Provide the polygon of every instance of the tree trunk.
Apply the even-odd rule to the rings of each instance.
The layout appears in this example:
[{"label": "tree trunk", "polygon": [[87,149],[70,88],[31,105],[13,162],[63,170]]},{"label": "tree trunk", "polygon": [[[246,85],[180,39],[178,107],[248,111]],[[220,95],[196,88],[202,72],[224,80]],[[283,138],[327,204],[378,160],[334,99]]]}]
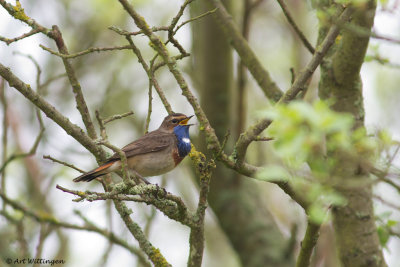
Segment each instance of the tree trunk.
[{"label": "tree trunk", "polygon": [[[348,112],[354,115],[356,123],[355,128],[364,126],[364,113],[362,93],[362,84],[360,76],[360,71],[368,45],[370,37],[354,29],[360,28],[369,32],[373,24],[376,5],[375,1],[369,1],[362,5],[353,7],[355,11],[352,16],[350,24],[353,30],[346,28],[342,30],[341,34],[332,48],[329,55],[321,66],[321,79],[319,87],[319,94],[321,98],[326,99],[332,98],[336,100],[332,108],[340,112]],[[352,179],[357,181],[358,186],[348,187],[344,186],[336,188],[339,193],[347,199],[347,204],[342,207],[334,207],[332,210],[336,241],[342,266],[386,266],[380,246],[375,224],[371,188],[368,175],[357,166],[342,159],[340,170],[336,174],[344,182]],[[329,25],[321,25],[319,40],[324,37]]]}]

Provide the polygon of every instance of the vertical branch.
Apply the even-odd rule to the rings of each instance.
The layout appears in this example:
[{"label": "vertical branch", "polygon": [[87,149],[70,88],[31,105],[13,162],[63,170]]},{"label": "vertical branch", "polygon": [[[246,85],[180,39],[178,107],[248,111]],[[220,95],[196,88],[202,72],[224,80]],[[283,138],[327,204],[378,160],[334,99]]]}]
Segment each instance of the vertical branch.
[{"label": "vertical branch", "polygon": [[[247,70],[246,66],[241,57],[240,59],[238,69],[238,86],[237,109],[237,123],[235,137],[237,139],[243,130],[245,125],[246,115],[245,107],[246,99],[247,74],[246,70]],[[244,39],[248,42],[250,30],[250,24],[252,12],[257,5],[263,1],[258,1],[254,3],[250,0],[244,0],[244,5],[242,19],[241,32]]]},{"label": "vertical branch", "polygon": [[311,54],[314,54],[315,50],[314,48],[308,40],[303,33],[296,24],[287,7],[284,1],[285,0],[277,0],[277,1],[281,7],[281,8],[289,23],[304,45]]},{"label": "vertical branch", "polygon": [[128,32],[125,32],[118,29],[114,27],[109,28],[119,34],[124,35],[131,46],[133,52],[138,58],[138,59],[146,73],[149,78],[149,84],[150,82],[149,88],[152,84],[153,85],[157,92],[164,106],[168,113],[169,114],[173,113],[171,106],[166,97],[158,82],[155,77],[152,67],[153,64],[155,59],[152,60],[151,64],[151,68],[149,68],[140,51],[136,45],[134,43],[131,37]]},{"label": "vertical branch", "polygon": [[261,63],[245,39],[236,25],[233,19],[226,9],[223,4],[220,0],[209,0],[214,7],[218,8],[214,16],[220,25],[227,39],[232,45],[239,55],[243,62],[249,70],[252,75],[264,93],[270,100],[274,101],[278,101],[281,96],[282,96],[282,92],[271,78],[267,70],[263,67]]},{"label": "vertical branch", "polygon": [[132,212],[123,202],[118,200],[114,200],[114,204],[120,215],[122,219],[125,223],[131,233],[135,238],[138,242],[140,247],[146,254],[149,258],[152,263],[156,266],[164,267],[171,266],[166,260],[160,252],[159,249],[155,248],[147,239],[145,235],[138,224],[137,224],[131,219],[130,215]]},{"label": "vertical branch", "polygon": [[[93,139],[97,139],[97,135],[87,106],[84,98],[80,84],[77,78],[74,70],[71,64],[68,59],[63,57],[62,60],[66,70],[66,72],[73,90],[77,106],[88,133],[89,137]],[[68,55],[68,50],[65,44],[60,31],[58,27],[55,24],[52,28],[53,35],[53,39],[55,40],[58,50],[62,54]]]},{"label": "vertical branch", "polygon": [[152,89],[153,85],[152,80],[153,79],[149,78],[148,99],[148,112],[146,120],[145,129],[145,133],[148,133],[152,110],[152,98],[153,100],[152,93]]},{"label": "vertical branch", "polygon": [[184,95],[192,106],[195,111],[196,116],[202,125],[205,129],[208,136],[210,149],[214,149],[215,151],[219,151],[220,145],[217,137],[213,128],[211,127],[209,122],[197,99],[189,89],[188,85],[186,81],[181,72],[177,69],[176,59],[169,56],[169,53],[164,43],[160,39],[159,37],[155,35],[142,16],[137,13],[132,6],[127,0],[119,0],[119,1],[123,7],[133,19],[135,23],[143,32],[150,40],[154,48],[165,62],[166,62],[169,69],[172,74],[180,87],[182,91],[182,95]]},{"label": "vertical branch", "polygon": [[[2,155],[2,162],[1,166],[4,165],[7,159],[7,152],[8,138],[7,134],[8,126],[7,115],[8,117],[7,111],[7,107],[8,105],[5,93],[5,86],[4,79],[0,79],[0,101],[3,107],[3,117],[2,128],[3,126],[2,133],[2,148],[3,146]],[[5,169],[1,174],[1,191],[4,195],[5,192],[6,180],[6,174]],[[5,207],[5,203],[3,203],[3,210]]]},{"label": "vertical branch", "polygon": [[210,181],[212,174],[212,169],[216,167],[216,166],[213,160],[207,162],[205,157],[202,153],[197,151],[195,147],[192,144],[192,150],[189,155],[191,159],[200,175],[200,192],[198,205],[194,219],[193,225],[191,227],[190,237],[189,238],[190,248],[188,264],[188,267],[200,267],[202,262],[204,247],[204,228],[205,212],[208,205],[207,201],[208,197]]},{"label": "vertical branch", "polygon": [[306,267],[310,266],[311,257],[313,249],[315,246],[317,242],[319,235],[319,233],[320,225],[314,223],[310,221],[308,221],[306,232],[303,240],[301,244],[301,247],[299,255],[297,260],[296,267]]}]

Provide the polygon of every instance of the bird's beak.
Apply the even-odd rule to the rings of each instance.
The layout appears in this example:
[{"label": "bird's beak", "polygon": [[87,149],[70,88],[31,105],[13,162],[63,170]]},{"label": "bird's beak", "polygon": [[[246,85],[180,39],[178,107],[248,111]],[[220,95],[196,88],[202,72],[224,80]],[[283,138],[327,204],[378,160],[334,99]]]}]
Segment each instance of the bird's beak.
[{"label": "bird's beak", "polygon": [[192,116],[189,116],[179,122],[180,125],[187,125],[187,124],[191,117],[195,116],[194,115],[190,115]]}]

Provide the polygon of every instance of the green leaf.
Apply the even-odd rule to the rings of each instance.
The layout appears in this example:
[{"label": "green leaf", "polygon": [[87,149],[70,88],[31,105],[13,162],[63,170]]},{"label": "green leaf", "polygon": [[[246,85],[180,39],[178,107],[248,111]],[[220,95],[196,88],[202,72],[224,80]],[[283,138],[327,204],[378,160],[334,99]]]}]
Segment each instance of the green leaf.
[{"label": "green leaf", "polygon": [[387,229],[383,227],[379,226],[378,228],[377,226],[377,231],[380,243],[383,247],[386,247],[386,245],[390,237],[390,235]]},{"label": "green leaf", "polygon": [[326,208],[325,208],[317,202],[314,202],[309,208],[308,213],[310,221],[317,224],[321,224],[325,221],[327,217],[327,213]]},{"label": "green leaf", "polygon": [[400,222],[393,220],[389,220],[391,219],[388,220],[386,225],[390,228],[398,224]]}]

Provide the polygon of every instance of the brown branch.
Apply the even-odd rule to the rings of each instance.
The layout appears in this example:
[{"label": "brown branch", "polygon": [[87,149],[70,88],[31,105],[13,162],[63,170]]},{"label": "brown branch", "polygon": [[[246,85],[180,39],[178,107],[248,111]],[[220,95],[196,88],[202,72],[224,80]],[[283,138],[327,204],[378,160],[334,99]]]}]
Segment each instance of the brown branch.
[{"label": "brown branch", "polygon": [[[245,163],[238,165],[233,161],[224,153],[221,152],[221,146],[213,128],[211,126],[197,99],[190,90],[182,74],[178,69],[176,65],[176,60],[169,56],[169,54],[165,46],[159,38],[153,33],[143,17],[138,14],[128,2],[127,0],[119,0],[123,7],[134,20],[136,24],[150,40],[152,42],[153,46],[166,64],[179,85],[183,94],[194,109],[196,116],[200,123],[200,129],[205,131],[209,149],[216,155],[220,155],[217,159],[224,163],[229,168],[233,169],[242,174],[254,178],[258,168],[254,166]],[[300,195],[295,193],[295,192],[287,182],[277,181],[276,183],[291,197],[304,208],[306,209],[308,202]]]},{"label": "brown branch", "polygon": [[82,171],[84,170],[78,168],[72,164],[70,164],[66,162],[58,160],[54,158],[49,155],[43,155],[43,159],[47,159],[60,164],[73,169],[76,170],[81,173],[85,173],[85,171]]},{"label": "brown branch", "polygon": [[39,133],[36,138],[32,146],[29,151],[25,153],[15,154],[11,155],[10,157],[6,159],[0,168],[0,173],[2,173],[8,164],[14,160],[31,156],[35,154],[38,146],[43,136],[45,130],[42,119],[41,120],[40,114],[38,111],[37,116],[39,122],[40,130],[39,128]]},{"label": "brown branch", "polygon": [[16,201],[9,198],[1,192],[0,196],[3,200],[5,202],[12,206],[13,208],[22,212],[27,216],[32,218],[41,223],[48,223],[55,226],[68,229],[81,230],[98,233],[106,238],[112,242],[125,248],[140,258],[142,263],[147,263],[146,266],[149,266],[145,257],[142,252],[138,249],[126,243],[126,241],[118,237],[113,233],[104,229],[99,228],[93,224],[85,226],[82,226],[65,222],[60,221],[51,215],[43,212],[36,212],[22,205]]},{"label": "brown branch", "polygon": [[[2,133],[2,144],[3,148],[2,153],[2,165],[4,165],[7,157],[8,139],[8,134],[7,136],[8,130],[8,101],[5,92],[5,83],[3,78],[1,79],[0,80],[0,101],[3,107],[3,115],[2,128],[3,126]],[[6,174],[4,170],[1,174],[1,187],[0,191],[5,194],[6,178]],[[3,209],[5,208],[3,204]]]},{"label": "brown branch", "polygon": [[304,45],[311,54],[314,54],[315,50],[314,48],[303,33],[299,28],[295,22],[288,9],[284,1],[285,0],[277,0],[283,12],[289,23]]},{"label": "brown branch", "polygon": [[117,184],[111,192],[99,193],[101,192],[87,191],[83,192],[81,191],[68,189],[59,185],[55,187],[64,192],[77,196],[78,198],[72,201],[77,202],[84,200],[91,202],[93,201],[108,200],[108,199],[120,201],[129,201],[150,204],[154,206],[168,217],[190,227],[194,225],[193,217],[180,197],[174,195],[161,189],[156,185],[149,184],[147,185],[143,184],[130,187],[126,187],[125,185]]},{"label": "brown branch", "polygon": [[188,53],[186,51],[174,37],[174,33],[175,35],[174,29],[179,20],[182,16],[185,9],[190,3],[194,1],[195,0],[185,0],[185,1],[180,8],[177,14],[172,20],[168,28],[168,41],[172,43],[178,50],[182,55],[188,55]]},{"label": "brown branch", "polygon": [[113,51],[118,50],[126,50],[131,49],[131,46],[127,45],[123,46],[105,47],[95,47],[89,48],[85,50],[72,54],[65,54],[57,52],[43,45],[39,45],[42,49],[52,54],[65,59],[77,58],[77,57],[89,54],[95,52]]},{"label": "brown branch", "polygon": [[[127,158],[125,152],[120,149],[112,144],[105,140],[101,140],[97,142],[97,143],[105,146],[109,148],[119,155],[121,163],[122,178],[124,183],[128,186],[133,186],[134,184],[132,180],[130,180],[129,170],[128,167]],[[136,184],[139,184],[140,182],[139,178],[134,175],[133,176]]]},{"label": "brown branch", "polygon": [[42,97],[33,90],[31,89],[30,85],[26,84],[11,72],[11,70],[0,63],[0,76],[7,80],[10,86],[16,89],[42,111],[51,119],[55,122],[62,128],[66,131],[65,132],[73,137],[87,149],[97,157],[102,160],[106,160],[106,155],[104,151],[90,138],[86,135],[80,127],[70,122],[70,120],[55,109],[55,107],[50,104]]},{"label": "brown branch", "polygon": [[373,198],[379,201],[385,205],[392,208],[397,210],[400,211],[400,205],[397,205],[393,203],[388,201],[381,197],[375,194],[373,197],[375,197]]},{"label": "brown branch", "polygon": [[303,241],[301,242],[301,246],[299,255],[296,263],[296,267],[306,267],[310,266],[312,252],[317,242],[319,235],[319,233],[320,225],[316,224],[312,222],[308,221],[306,232]]},{"label": "brown branch", "polygon": [[207,202],[212,171],[216,166],[213,160],[207,162],[205,157],[202,153],[197,151],[193,145],[191,153],[189,155],[192,161],[196,167],[196,169],[200,176],[200,192],[198,204],[193,224],[191,227],[191,230],[189,240],[190,245],[189,258],[187,266],[190,267],[194,267],[201,266],[203,256],[204,246],[204,229],[205,211],[208,206]]},{"label": "brown branch", "polygon": [[18,41],[26,38],[36,34],[40,32],[40,30],[38,29],[33,29],[27,33],[24,34],[20,36],[10,39],[0,36],[0,41],[2,41],[9,45],[14,42],[16,42]]},{"label": "brown branch", "polygon": [[[107,158],[104,150],[99,147],[93,140],[86,135],[80,127],[72,123],[39,95],[30,88],[30,86],[24,83],[10,71],[10,70],[0,63],[0,76],[7,80],[11,87],[14,87],[34,104],[38,107],[50,118],[66,131],[66,133],[72,136],[94,155],[95,155],[99,162],[103,161]],[[139,226],[130,218],[130,213],[131,213],[124,203],[116,200],[114,204],[122,219],[130,232],[138,241],[140,246],[155,265],[169,266],[165,259],[161,254],[158,249],[152,246],[150,242],[146,238]],[[106,180],[107,187],[109,184]]]},{"label": "brown branch", "polygon": [[[353,11],[349,6],[342,13],[338,19],[336,24],[332,25],[322,44],[318,46],[311,60],[307,65],[304,70],[299,73],[291,87],[282,97],[277,104],[281,104],[286,103],[294,99],[297,95],[300,92],[323,59],[329,49],[333,44],[340,31],[340,25],[348,21],[349,18]],[[247,129],[246,132],[242,133],[236,144],[235,149],[234,157],[236,160],[236,164],[240,166],[244,162],[244,158],[249,144],[269,126],[271,122],[269,119],[263,119]]]},{"label": "brown branch", "polygon": [[209,0],[217,10],[214,14],[215,18],[221,27],[227,39],[239,55],[241,59],[248,69],[266,96],[270,99],[277,102],[282,95],[282,92],[272,80],[269,74],[265,69],[255,54],[250,47],[248,43],[242,35],[230,14],[229,14],[220,0]]},{"label": "brown branch", "polygon": [[110,117],[103,120],[104,124],[105,125],[115,120],[121,119],[128,116],[132,115],[135,113],[132,111],[131,111],[121,114],[114,115]]},{"label": "brown branch", "polygon": [[134,43],[131,37],[128,32],[119,29],[115,27],[110,27],[110,29],[117,33],[121,35],[124,35],[129,43],[133,52],[138,58],[138,59],[149,78],[150,79],[150,83],[153,85],[157,92],[162,102],[168,113],[169,114],[173,113],[172,109],[170,104],[166,98],[165,95],[158,82],[154,75],[154,73],[149,67],[143,57],[140,51]]},{"label": "brown branch", "polygon": [[51,38],[53,38],[52,31],[36,22],[35,20],[26,15],[24,10],[18,0],[16,1],[16,5],[14,6],[8,3],[4,0],[0,0],[0,5],[2,5],[5,10],[13,17],[17,19],[31,27],[34,30],[41,32]]},{"label": "brown branch", "polygon": [[[81,87],[74,70],[71,64],[68,59],[62,58],[63,63],[68,77],[73,90],[74,95],[76,102],[77,108],[79,111],[87,131],[90,138],[97,139],[97,135],[85,100],[82,91]],[[53,25],[52,30],[53,38],[56,43],[58,49],[61,54],[69,54],[61,33],[59,29],[56,25]]]},{"label": "brown branch", "polygon": [[204,17],[209,15],[213,13],[218,9],[216,7],[215,9],[211,10],[208,11],[195,17],[194,17],[183,22],[179,25],[176,28],[173,33],[174,36],[178,31],[180,28],[189,23],[203,18]]}]

